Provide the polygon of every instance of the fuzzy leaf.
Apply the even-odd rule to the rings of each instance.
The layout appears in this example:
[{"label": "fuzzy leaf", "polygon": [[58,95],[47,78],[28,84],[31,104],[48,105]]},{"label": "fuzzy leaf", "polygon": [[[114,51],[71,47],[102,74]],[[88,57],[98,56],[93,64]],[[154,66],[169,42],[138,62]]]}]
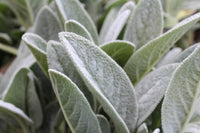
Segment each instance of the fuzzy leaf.
[{"label": "fuzzy leaf", "polygon": [[78,22],[74,20],[68,20],[70,21],[66,21],[65,26],[65,31],[70,32],[72,32],[84,37],[89,40],[93,41],[92,37],[85,27],[81,24]]},{"label": "fuzzy leaf", "polygon": [[58,40],[58,33],[63,30],[62,29],[60,25],[60,23],[53,11],[52,9],[47,6],[44,6],[39,12],[35,21],[35,23],[33,31],[36,35],[37,34],[43,38],[47,41],[52,40]]},{"label": "fuzzy leaf", "polygon": [[65,22],[66,21],[72,19],[77,21],[83,25],[90,33],[93,38],[93,39],[97,45],[98,43],[98,41],[97,32],[94,24],[90,17],[85,10],[81,4],[78,0],[56,0],[56,3],[61,14]]},{"label": "fuzzy leaf", "polygon": [[162,125],[164,133],[184,133],[187,129],[188,124],[190,124],[190,121],[193,116],[194,115],[196,110],[199,110],[199,106],[200,84],[200,64],[199,66],[200,58],[200,47],[197,47],[193,53],[186,59],[181,64],[176,70],[172,78],[166,94],[163,102],[162,109]]},{"label": "fuzzy leaf", "polygon": [[113,59],[121,66],[124,66],[125,65],[127,61],[133,53],[135,49],[135,45],[130,42],[126,41],[115,41],[111,42],[104,44],[100,46],[102,50],[103,50]]},{"label": "fuzzy leaf", "polygon": [[35,57],[40,66],[48,77],[48,70],[47,59],[46,52],[47,42],[39,36],[35,34],[31,33],[27,33],[22,36],[22,40],[24,41],[31,51],[32,53]]},{"label": "fuzzy leaf", "polygon": [[178,65],[179,64],[171,64],[159,68],[153,71],[148,74],[137,84],[135,88],[136,94],[138,100],[139,110],[139,114],[138,123],[136,124],[140,125],[143,121],[147,119],[147,118],[153,111],[159,103],[163,97],[169,84],[171,77]]},{"label": "fuzzy leaf", "polygon": [[148,42],[161,34],[163,29],[163,14],[162,7],[160,1],[161,0],[140,0],[135,10],[136,11],[133,11],[130,17],[130,19],[127,25],[124,37],[125,40],[132,42],[136,45],[137,49],[141,47]]},{"label": "fuzzy leaf", "polygon": [[186,32],[200,19],[200,13],[198,13],[186,19],[181,22],[176,26],[161,36],[153,40],[137,51],[131,56],[124,68],[132,82],[135,84],[147,73],[151,70],[151,69],[162,57],[173,45],[176,41],[180,39],[184,34]]},{"label": "fuzzy leaf", "polygon": [[154,130],[153,133],[160,133],[160,129],[158,128]]},{"label": "fuzzy leaf", "polygon": [[141,124],[137,130],[137,133],[148,133],[148,128],[145,122],[144,124],[143,122],[142,126]]},{"label": "fuzzy leaf", "polygon": [[100,127],[98,123],[98,121],[87,100],[84,95],[74,83],[67,77],[63,74],[59,72],[52,69],[50,69],[49,72],[51,80],[55,93],[60,105],[61,109],[68,124],[70,128],[73,133],[86,133],[84,132],[91,133],[101,133]]},{"label": "fuzzy leaf", "polygon": [[124,71],[106,54],[98,47],[96,46],[90,41],[82,37],[72,33],[63,32],[59,34],[60,39],[67,51],[69,56],[77,70],[92,93],[96,97],[113,121],[118,132],[128,133],[127,125],[131,131],[134,131],[136,125],[137,115],[137,106],[134,89],[130,81]]},{"label": "fuzzy leaf", "polygon": [[97,118],[101,128],[102,133],[111,133],[110,124],[106,118],[102,115],[97,115]]}]

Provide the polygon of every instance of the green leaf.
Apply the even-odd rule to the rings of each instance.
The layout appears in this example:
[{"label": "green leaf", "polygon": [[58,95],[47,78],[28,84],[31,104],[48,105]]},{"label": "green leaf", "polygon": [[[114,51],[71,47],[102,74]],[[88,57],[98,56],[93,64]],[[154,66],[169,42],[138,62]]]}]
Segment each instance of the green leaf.
[{"label": "green leaf", "polygon": [[86,133],[84,132],[93,133],[101,133],[100,127],[99,126],[98,121],[90,106],[82,92],[79,89],[70,79],[63,74],[55,70],[51,69],[50,68],[49,73],[54,90],[65,118],[70,128],[73,133]]},{"label": "green leaf", "polygon": [[6,102],[8,102],[13,104],[17,107],[21,109],[25,112],[26,110],[26,90],[28,82],[28,78],[27,75],[29,72],[30,71],[26,68],[23,68],[21,69],[16,73],[14,77],[11,81],[11,82],[4,92],[4,95],[3,100]]},{"label": "green leaf", "polygon": [[135,49],[135,45],[130,42],[126,41],[122,41],[118,40],[120,41],[115,41],[104,44],[100,46],[103,51],[104,49],[104,53],[105,52],[113,59],[121,66],[124,66],[125,65],[127,61],[133,53]]},{"label": "green leaf", "polygon": [[70,78],[81,90],[85,95],[93,108],[95,108],[95,102],[92,95],[88,90],[84,82],[75,68],[74,65],[67,54],[65,47],[60,43],[53,41],[49,41],[47,47],[47,55],[48,65],[49,69],[53,69],[58,71],[64,74]]},{"label": "green leaf", "polygon": [[24,113],[24,112],[12,104],[5,102],[1,100],[0,101],[0,116],[4,116],[9,115],[9,116],[17,121],[26,133],[31,133],[31,132],[30,129],[31,131],[30,127],[32,124],[33,123],[31,119],[25,114]]},{"label": "green leaf", "polygon": [[74,20],[68,20],[70,21],[66,21],[65,24],[65,31],[70,32],[72,32],[84,37],[89,40],[93,41],[92,37],[85,27],[81,24],[78,22]]},{"label": "green leaf", "polygon": [[119,9],[119,7],[116,7],[110,11],[104,22],[104,24],[101,30],[100,35],[100,42],[101,44],[107,42],[111,41],[116,40],[122,29],[126,23],[127,20],[132,10],[134,9],[135,5],[132,1],[130,1],[126,3]]},{"label": "green leaf", "polygon": [[54,14],[53,10],[49,7],[48,6],[44,6],[39,12],[35,21],[35,23],[33,29],[33,33],[37,34],[43,38],[47,41],[52,40],[58,40],[58,34],[61,30],[62,32],[62,26],[61,26],[59,21],[56,15]]},{"label": "green leaf", "polygon": [[184,0],[184,1],[181,8],[184,9],[192,9],[193,10],[200,9],[200,1],[198,0]]},{"label": "green leaf", "polygon": [[69,56],[77,70],[92,93],[96,97],[103,107],[106,113],[110,116],[114,123],[116,128],[117,128],[118,132],[128,133],[127,125],[131,131],[134,131],[136,125],[137,117],[137,112],[138,114],[136,99],[134,89],[130,81],[124,71],[106,54],[98,47],[94,45],[91,41],[87,40],[84,38],[73,33],[64,32],[59,34],[60,39],[62,43],[65,47]]},{"label": "green leaf", "polygon": [[110,124],[106,118],[102,115],[96,115],[101,128],[102,133],[111,133]]},{"label": "green leaf", "polygon": [[166,11],[166,12],[175,17],[179,11],[180,11],[182,6],[184,2],[185,1],[187,0],[166,0],[165,5],[165,7],[164,7]]},{"label": "green leaf", "polygon": [[137,51],[131,56],[124,68],[132,82],[135,84],[145,75],[149,72],[152,68],[162,57],[173,45],[176,41],[180,39],[184,34],[186,32],[200,19],[200,13],[198,13],[186,19],[181,22],[176,26],[164,34],[157,38],[153,40]]},{"label": "green leaf", "polygon": [[160,1],[161,0],[140,0],[135,10],[136,11],[133,11],[131,15],[125,31],[124,40],[126,40],[132,42],[136,45],[137,49],[141,47],[145,44],[161,34],[163,29],[163,14],[162,7]]},{"label": "green leaf", "polygon": [[148,128],[145,122],[144,124],[143,122],[142,126],[141,124],[137,130],[137,133],[148,133]]},{"label": "green leaf", "polygon": [[27,33],[22,36],[22,40],[24,41],[29,48],[36,59],[40,66],[48,77],[48,71],[47,58],[46,51],[47,43],[44,39],[37,35],[32,33]]},{"label": "green leaf", "polygon": [[196,43],[198,44],[195,44],[186,49],[181,53],[177,56],[175,58],[174,62],[181,62],[185,59],[194,51],[197,46],[200,46],[200,43]]},{"label": "green leaf", "polygon": [[170,83],[165,96],[162,107],[162,123],[163,131],[166,133],[184,133],[187,129],[189,123],[190,125],[190,121],[195,113],[195,111],[199,110],[199,106],[200,84],[200,64],[199,66],[200,58],[200,47],[198,46],[192,54],[182,62],[180,66],[176,69],[176,71],[173,76]]},{"label": "green leaf", "polygon": [[98,43],[98,38],[96,29],[94,24],[90,17],[85,10],[81,4],[78,0],[56,0],[56,3],[61,14],[64,20],[64,23],[67,19],[68,20],[72,19],[77,21],[83,25],[90,33],[93,38],[93,39],[97,45]]},{"label": "green leaf", "polygon": [[147,119],[147,118],[153,111],[160,102],[164,95],[168,86],[173,73],[178,66],[180,64],[171,64],[159,68],[153,71],[148,74],[136,85],[135,90],[138,101],[139,111],[139,115],[137,123],[139,125]]}]

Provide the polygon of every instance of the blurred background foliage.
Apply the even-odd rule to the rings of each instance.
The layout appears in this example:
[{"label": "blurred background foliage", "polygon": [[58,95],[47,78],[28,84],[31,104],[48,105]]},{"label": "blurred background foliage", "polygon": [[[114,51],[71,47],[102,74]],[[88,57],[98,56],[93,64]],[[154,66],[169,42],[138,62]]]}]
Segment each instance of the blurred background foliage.
[{"label": "blurred background foliage", "polygon": [[[7,65],[14,59],[17,54],[17,49],[20,43],[21,37],[34,23],[35,17],[42,6],[47,5],[54,0],[0,0],[0,59],[1,57],[0,63],[1,73],[2,71],[2,66],[7,67],[6,63]],[[196,12],[200,11],[200,0],[161,0],[164,12],[164,22],[165,27],[164,32],[176,25],[179,21],[195,13]],[[111,9],[122,6],[126,2],[130,0],[80,0],[85,8],[88,12],[95,23],[99,32],[105,18]],[[184,49],[193,44],[200,41],[200,23],[199,23],[191,29],[181,40],[177,42],[176,46],[180,47]],[[133,0],[137,5],[138,0]],[[123,31],[121,34],[123,35]]]}]

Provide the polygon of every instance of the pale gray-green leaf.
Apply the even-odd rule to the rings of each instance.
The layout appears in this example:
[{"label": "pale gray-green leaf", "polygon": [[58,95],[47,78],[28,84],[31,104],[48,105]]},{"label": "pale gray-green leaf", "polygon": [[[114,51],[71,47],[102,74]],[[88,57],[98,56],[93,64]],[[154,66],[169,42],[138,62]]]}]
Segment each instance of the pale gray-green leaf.
[{"label": "pale gray-green leaf", "polygon": [[185,0],[183,3],[181,8],[184,9],[192,9],[193,10],[200,9],[200,1],[198,0]]},{"label": "pale gray-green leaf", "polygon": [[29,48],[39,64],[41,68],[42,68],[46,75],[48,75],[48,69],[47,60],[46,51],[47,43],[44,39],[37,35],[32,33],[27,33],[23,35],[22,38],[22,39],[26,44]]},{"label": "pale gray-green leaf", "polygon": [[160,129],[158,128],[154,130],[153,133],[160,133]]},{"label": "pale gray-green leaf", "polygon": [[183,6],[184,1],[192,1],[190,0],[165,0],[165,5],[164,3],[165,7],[164,7],[166,12],[175,17],[176,17],[177,13],[181,10],[182,4]]},{"label": "pale gray-green leaf", "polygon": [[102,45],[100,46],[102,50],[103,50],[113,59],[121,66],[124,66],[125,65],[127,61],[133,53],[135,49],[135,45],[130,42],[126,41],[122,41],[118,40],[117,41],[113,41]]},{"label": "pale gray-green leaf", "polygon": [[39,12],[36,18],[34,26],[33,33],[37,34],[43,38],[47,41],[52,40],[58,40],[58,33],[62,31],[62,26],[61,26],[59,21],[57,17],[54,13],[52,9],[47,6],[44,6]]},{"label": "pale gray-green leaf", "polygon": [[89,40],[93,41],[93,39],[89,32],[87,30],[83,25],[78,22],[74,20],[68,20],[70,21],[66,21],[65,24],[65,31],[70,32],[72,32],[84,37]]},{"label": "pale gray-green leaf", "polygon": [[77,21],[83,25],[88,30],[96,44],[98,44],[98,38],[96,28],[93,22],[90,17],[85,10],[81,4],[78,0],[56,0],[56,3],[61,14],[64,20],[64,21],[72,19]]},{"label": "pale gray-green leaf", "polygon": [[47,47],[47,55],[48,65],[49,69],[53,69],[65,74],[67,76],[78,86],[85,95],[93,108],[95,107],[95,102],[92,95],[88,90],[84,82],[75,68],[74,65],[70,59],[65,48],[61,43],[53,41],[49,41]]},{"label": "pale gray-green leaf", "polygon": [[177,56],[175,57],[175,61],[173,62],[181,62],[186,58],[194,51],[197,46],[200,46],[200,43],[196,43],[198,44],[195,44],[191,46],[185,50]]},{"label": "pale gray-green leaf", "polygon": [[172,64],[164,66],[163,66],[151,72],[144,77],[143,77],[141,81],[136,85],[135,90],[138,101],[139,111],[139,115],[137,123],[139,125],[145,120],[146,120],[160,102],[164,95],[168,86],[173,73],[179,64]]},{"label": "pale gray-green leaf", "polygon": [[156,66],[156,67],[160,67],[174,62],[176,58],[182,51],[182,49],[177,47],[176,47],[172,49],[161,59],[161,60]]},{"label": "pale gray-green leaf", "polygon": [[197,108],[199,109],[199,105],[196,103],[199,103],[200,87],[200,63],[199,65],[200,59],[200,47],[198,46],[192,54],[184,60],[182,64],[178,67],[173,76],[164,99],[162,107],[162,125],[164,133],[185,133],[186,130],[188,125]]},{"label": "pale gray-green leaf", "polygon": [[142,46],[148,42],[161,34],[163,29],[163,14],[162,7],[160,1],[161,0],[140,0],[136,8],[132,13],[129,21],[126,28],[124,38],[125,40],[133,42],[136,46],[138,48],[142,47]]},{"label": "pale gray-green leaf", "polygon": [[4,96],[3,99],[6,103],[7,102],[14,104],[17,107],[21,109],[25,112],[26,110],[26,90],[28,83],[28,79],[27,75],[29,72],[30,71],[26,68],[23,68],[21,69],[17,72],[12,80],[11,80],[9,85],[4,92]]},{"label": "pale gray-green leaf", "polygon": [[105,53],[98,47],[96,46],[90,41],[73,33],[64,32],[59,34],[60,39],[67,51],[69,56],[76,68],[79,73],[88,87],[95,97],[96,97],[103,107],[106,113],[110,116],[114,123],[116,128],[117,128],[118,132],[128,133],[127,125],[131,131],[134,131],[136,124],[138,111],[134,89],[130,81],[124,71]]},{"label": "pale gray-green leaf", "polygon": [[101,128],[102,133],[111,133],[111,131],[110,124],[106,118],[107,117],[105,117],[102,115],[96,115]]},{"label": "pale gray-green leaf", "polygon": [[152,69],[152,68],[173,45],[176,41],[180,39],[184,34],[186,32],[198,21],[200,20],[200,13],[198,13],[184,20],[177,25],[173,28],[164,34],[157,38],[153,40],[137,51],[131,56],[124,68],[132,82],[135,84],[147,73]]},{"label": "pale gray-green leaf", "polygon": [[148,133],[148,128],[146,124],[147,123],[143,123],[143,124],[139,126],[136,133]]},{"label": "pale gray-green leaf", "polygon": [[61,109],[68,124],[70,128],[73,133],[101,133],[100,127],[98,121],[87,100],[84,95],[74,83],[67,77],[63,74],[55,70],[51,69],[50,68],[49,72],[51,80],[55,93],[60,105]]}]

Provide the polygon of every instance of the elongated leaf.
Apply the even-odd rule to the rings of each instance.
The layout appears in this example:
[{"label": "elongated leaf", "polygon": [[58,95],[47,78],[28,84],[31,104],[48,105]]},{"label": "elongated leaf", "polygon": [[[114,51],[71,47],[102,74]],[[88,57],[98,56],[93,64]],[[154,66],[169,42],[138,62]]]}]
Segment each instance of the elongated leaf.
[{"label": "elongated leaf", "polygon": [[115,8],[111,10],[106,19],[102,28],[100,35],[100,43],[103,43],[108,42],[114,40],[116,40],[121,31],[125,24],[131,12],[134,8],[135,6],[133,2],[130,1],[126,3],[119,9],[119,7],[115,7]]},{"label": "elongated leaf", "polygon": [[135,88],[137,99],[138,99],[139,111],[138,125],[140,125],[153,111],[159,103],[163,97],[169,84],[171,77],[178,65],[179,64],[171,64],[158,68],[160,69],[155,70],[148,74],[137,84]]},{"label": "elongated leaf", "polygon": [[48,41],[47,51],[48,65],[49,69],[53,69],[58,71],[64,74],[70,78],[81,90],[85,95],[93,108],[95,108],[95,102],[92,95],[88,90],[84,82],[75,68],[74,65],[67,54],[65,47],[60,43],[54,41],[50,41],[49,43]]},{"label": "elongated leaf", "polygon": [[97,33],[95,26],[93,22],[81,4],[78,0],[56,0],[56,3],[61,14],[64,20],[65,21],[71,19],[75,20],[82,24],[90,33],[93,38],[93,40],[94,40],[96,44],[98,44],[98,40]]},{"label": "elongated leaf", "polygon": [[125,65],[127,61],[133,53],[135,49],[135,45],[130,42],[126,41],[115,41],[111,42],[104,44],[100,46],[102,50],[103,50],[112,58],[121,66],[124,66]]},{"label": "elongated leaf", "polygon": [[136,46],[138,48],[139,48],[148,42],[161,34],[163,29],[163,16],[162,7],[160,1],[161,0],[140,0],[135,10],[135,11],[132,12],[130,19],[127,25],[124,37],[125,40],[133,42]]},{"label": "elongated leaf", "polygon": [[9,85],[9,87],[5,90],[3,100],[5,101],[13,104],[24,111],[25,113],[26,109],[26,88],[28,83],[28,79],[27,75],[29,72],[30,71],[26,68],[23,68],[19,70],[15,75],[15,77],[14,77]]},{"label": "elongated leaf", "polygon": [[27,33],[22,36],[23,41],[24,41],[31,51],[32,53],[35,57],[41,68],[42,68],[46,75],[48,75],[48,70],[47,59],[46,52],[47,42],[39,36],[35,34],[31,33]]},{"label": "elongated leaf", "polygon": [[200,47],[197,47],[193,53],[187,58],[183,61],[183,62],[177,69],[171,81],[164,99],[162,107],[162,119],[163,131],[166,133],[184,133],[187,129],[188,124],[189,124],[192,117],[197,108],[198,108],[199,111],[199,104],[200,86],[200,64],[199,66],[200,58]]},{"label": "elongated leaf", "polygon": [[0,101],[0,116],[4,116],[8,115],[14,119],[16,120],[26,133],[31,133],[30,126],[31,126],[33,122],[32,121],[23,111],[12,104],[5,102],[1,100]]},{"label": "elongated leaf", "polygon": [[51,40],[58,40],[58,34],[61,30],[62,32],[62,26],[61,26],[59,21],[57,17],[55,15],[51,8],[47,7],[49,6],[44,6],[39,12],[35,21],[34,30],[33,28],[33,33],[37,34],[46,40],[46,41]]},{"label": "elongated leaf", "polygon": [[194,51],[197,46],[200,46],[200,43],[196,43],[198,44],[195,44],[191,46],[185,50],[177,56],[175,57],[175,61],[173,62],[181,62],[186,58]]},{"label": "elongated leaf", "polygon": [[93,133],[101,133],[100,126],[99,127],[98,121],[89,104],[83,94],[73,82],[67,77],[63,74],[57,71],[50,69],[49,72],[52,84],[56,95],[63,113],[66,120],[70,128],[73,133],[86,133],[84,132]]},{"label": "elongated leaf", "polygon": [[110,124],[106,118],[102,115],[97,115],[97,118],[101,128],[102,133],[111,133]]},{"label": "elongated leaf", "polygon": [[88,87],[95,97],[96,97],[113,121],[118,132],[128,133],[129,132],[126,126],[127,125],[131,131],[134,131],[136,125],[137,115],[137,107],[134,89],[130,81],[127,76],[121,68],[108,56],[98,47],[96,46],[90,41],[82,37],[72,33],[62,33],[59,34],[60,39],[67,51],[69,56],[76,68],[79,73]]},{"label": "elongated leaf", "polygon": [[148,133],[148,128],[145,122],[144,124],[143,122],[142,126],[141,124],[137,130],[137,133]]},{"label": "elongated leaf", "polygon": [[133,83],[135,84],[147,73],[151,70],[151,69],[161,58],[170,48],[177,40],[181,38],[183,34],[189,30],[200,18],[200,13],[198,13],[186,19],[181,22],[176,26],[172,29],[167,32],[161,36],[148,43],[148,44],[137,51],[131,57],[128,61],[124,68]]},{"label": "elongated leaf", "polygon": [[70,32],[72,32],[84,37],[87,39],[91,40],[92,41],[93,41],[92,37],[85,27],[78,22],[74,20],[68,20],[70,21],[66,21],[65,26],[65,31]]}]

